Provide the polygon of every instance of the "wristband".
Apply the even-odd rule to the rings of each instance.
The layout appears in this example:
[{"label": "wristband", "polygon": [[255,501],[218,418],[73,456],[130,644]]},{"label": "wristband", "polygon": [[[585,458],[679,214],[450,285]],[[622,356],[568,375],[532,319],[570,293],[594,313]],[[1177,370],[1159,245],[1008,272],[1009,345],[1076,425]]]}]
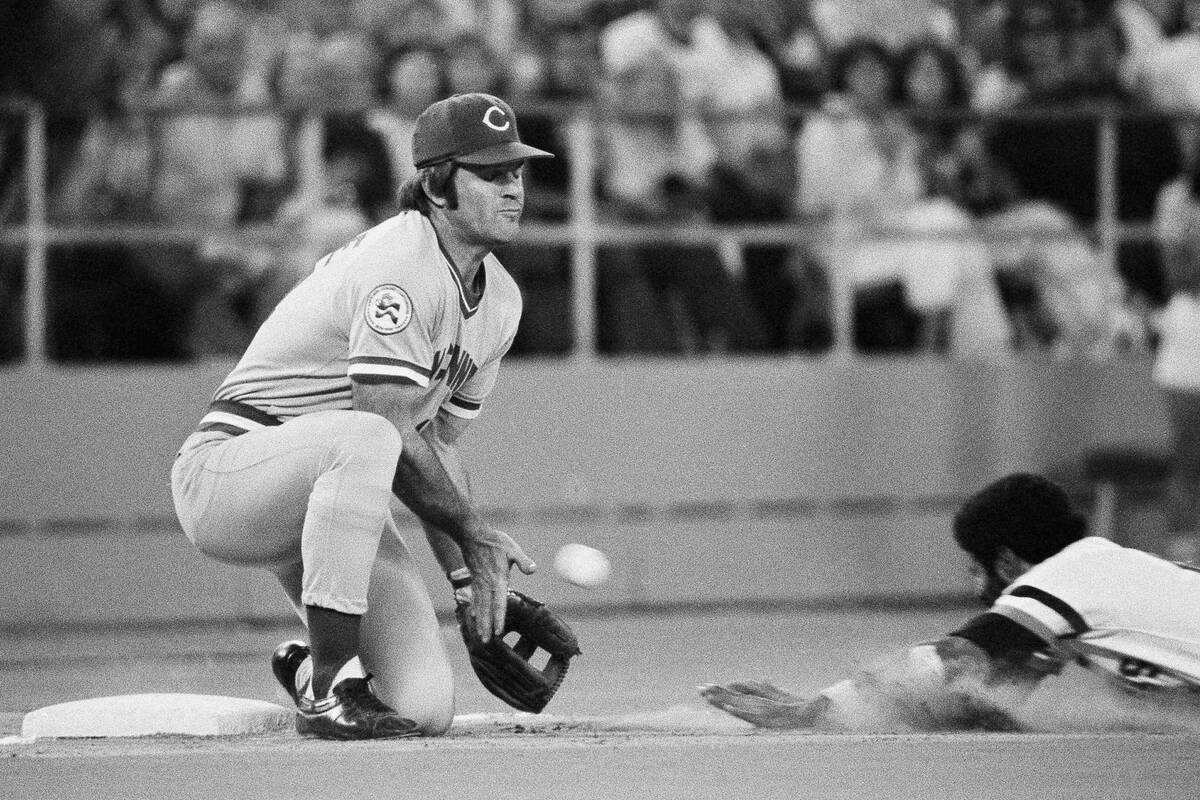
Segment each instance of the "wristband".
[{"label": "wristband", "polygon": [[469,604],[473,598],[473,593],[471,588],[472,580],[472,574],[469,568],[465,566],[454,570],[446,575],[453,588],[455,602],[459,604]]}]

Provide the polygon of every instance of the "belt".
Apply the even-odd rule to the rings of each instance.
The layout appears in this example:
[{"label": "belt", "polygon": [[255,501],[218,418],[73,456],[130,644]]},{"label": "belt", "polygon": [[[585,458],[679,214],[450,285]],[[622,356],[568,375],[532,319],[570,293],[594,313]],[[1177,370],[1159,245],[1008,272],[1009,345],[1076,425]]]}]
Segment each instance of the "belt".
[{"label": "belt", "polygon": [[249,404],[233,400],[215,400],[209,404],[207,412],[200,421],[198,432],[220,431],[235,436],[254,430],[282,424],[281,420]]}]

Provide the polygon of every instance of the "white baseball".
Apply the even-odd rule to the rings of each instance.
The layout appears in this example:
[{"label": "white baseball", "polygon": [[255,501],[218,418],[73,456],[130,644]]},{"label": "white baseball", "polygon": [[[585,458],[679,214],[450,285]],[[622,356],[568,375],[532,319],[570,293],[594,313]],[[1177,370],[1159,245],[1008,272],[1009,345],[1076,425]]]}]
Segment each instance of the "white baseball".
[{"label": "white baseball", "polygon": [[557,552],[554,559],[554,566],[559,575],[567,582],[583,588],[595,588],[607,581],[611,573],[611,565],[607,556],[599,549],[577,543],[563,545]]}]

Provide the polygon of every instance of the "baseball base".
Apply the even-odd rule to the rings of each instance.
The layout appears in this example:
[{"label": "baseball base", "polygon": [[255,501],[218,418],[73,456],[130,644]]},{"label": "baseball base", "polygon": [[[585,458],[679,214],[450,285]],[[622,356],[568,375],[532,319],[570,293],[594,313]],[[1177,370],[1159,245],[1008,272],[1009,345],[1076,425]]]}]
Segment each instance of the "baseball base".
[{"label": "baseball base", "polygon": [[273,703],[258,700],[213,695],[158,693],[104,697],[68,702],[40,708],[25,715],[22,726],[22,738],[135,737],[161,735],[221,736],[268,733],[290,728],[294,721],[294,711]]}]

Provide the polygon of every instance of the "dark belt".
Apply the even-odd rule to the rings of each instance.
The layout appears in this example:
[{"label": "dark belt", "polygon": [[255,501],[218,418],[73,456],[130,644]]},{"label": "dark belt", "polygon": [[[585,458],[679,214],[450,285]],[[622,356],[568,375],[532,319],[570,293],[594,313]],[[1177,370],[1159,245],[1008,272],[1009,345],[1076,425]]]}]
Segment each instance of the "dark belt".
[{"label": "dark belt", "polygon": [[205,416],[217,412],[235,416],[245,420],[250,424],[246,427],[239,427],[236,423],[216,420],[202,421],[198,429],[200,432],[219,431],[235,436],[240,435],[259,426],[276,426],[283,424],[281,420],[249,404],[233,400],[216,400],[210,403]]}]

